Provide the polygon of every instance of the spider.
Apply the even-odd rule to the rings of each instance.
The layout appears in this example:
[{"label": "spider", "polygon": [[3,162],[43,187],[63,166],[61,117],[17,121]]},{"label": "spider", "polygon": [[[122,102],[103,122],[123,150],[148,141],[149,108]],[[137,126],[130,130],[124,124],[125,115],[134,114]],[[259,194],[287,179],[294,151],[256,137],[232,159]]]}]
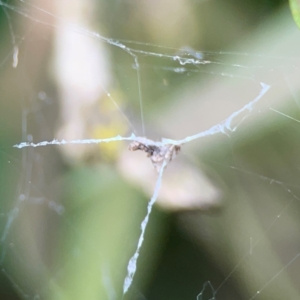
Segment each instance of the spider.
[{"label": "spider", "polygon": [[147,145],[141,142],[135,141],[133,141],[129,146],[129,150],[133,151],[140,150],[141,150],[147,153],[147,157],[150,157],[151,161],[157,172],[159,172],[161,168],[164,161],[165,159],[167,162],[167,164],[175,158],[175,157],[179,152],[181,148],[179,145],[169,144],[160,146],[152,145]]}]

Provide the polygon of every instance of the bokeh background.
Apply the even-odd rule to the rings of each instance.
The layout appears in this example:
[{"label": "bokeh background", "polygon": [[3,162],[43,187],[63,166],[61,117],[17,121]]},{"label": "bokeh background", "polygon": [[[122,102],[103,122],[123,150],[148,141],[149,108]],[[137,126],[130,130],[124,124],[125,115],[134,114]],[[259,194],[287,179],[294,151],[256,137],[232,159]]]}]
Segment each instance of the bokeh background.
[{"label": "bokeh background", "polygon": [[125,142],[103,144],[65,145],[18,149],[12,146],[21,142],[102,138],[118,135],[127,136],[133,133],[156,140],[164,137],[179,139],[201,132],[222,121],[258,96],[264,83],[270,85],[270,91],[246,111],[235,119],[236,130],[200,139],[182,146],[181,154],[166,169],[160,196],[150,218],[133,285],[123,299],[226,299],[299,299],[300,230],[299,213],[300,188],[299,133],[300,127],[299,74],[300,32],[292,18],[287,1],[213,1],[179,0],[43,1],[8,1],[0,3],[0,164],[0,299],[10,300],[15,299],[122,299],[122,288],[129,260],[136,248],[147,204],[154,190],[156,174],[145,153],[130,153]]}]

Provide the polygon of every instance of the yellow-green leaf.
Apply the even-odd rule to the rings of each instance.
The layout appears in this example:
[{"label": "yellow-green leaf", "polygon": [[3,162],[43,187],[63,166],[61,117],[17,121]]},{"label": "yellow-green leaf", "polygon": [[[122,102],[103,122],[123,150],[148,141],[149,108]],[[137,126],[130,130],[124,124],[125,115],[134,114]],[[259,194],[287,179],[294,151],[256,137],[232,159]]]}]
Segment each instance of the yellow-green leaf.
[{"label": "yellow-green leaf", "polygon": [[300,29],[300,0],[289,0],[289,3],[292,14],[295,22]]}]

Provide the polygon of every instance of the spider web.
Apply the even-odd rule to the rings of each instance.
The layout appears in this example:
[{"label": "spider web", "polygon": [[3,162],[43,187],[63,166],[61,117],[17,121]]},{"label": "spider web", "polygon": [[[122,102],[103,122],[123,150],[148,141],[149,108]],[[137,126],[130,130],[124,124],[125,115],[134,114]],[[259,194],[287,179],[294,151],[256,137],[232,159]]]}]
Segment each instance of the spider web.
[{"label": "spider web", "polygon": [[[0,2],[3,43],[0,51],[2,115],[1,178],[1,248],[0,257],[2,276],[1,299],[290,299],[299,299],[299,186],[298,182],[299,170],[299,34],[286,7],[255,30],[251,26],[243,28],[229,27],[227,34],[236,44],[232,51],[198,51],[189,46],[201,38],[201,32],[195,34],[199,17],[212,12],[227,16],[223,21],[240,17],[231,5],[180,1],[172,3],[150,4],[146,2],[72,2],[52,3],[28,1],[12,2]],[[181,146],[182,150],[173,161],[165,158],[157,173],[144,153],[128,152],[128,141],[161,148],[171,145]],[[201,45],[212,46],[218,31],[208,26],[212,39],[202,37]],[[166,215],[172,215],[175,224],[168,236]],[[164,31],[171,23],[175,28]],[[165,27],[156,28],[160,21]],[[220,42],[221,50],[226,46]]]}]

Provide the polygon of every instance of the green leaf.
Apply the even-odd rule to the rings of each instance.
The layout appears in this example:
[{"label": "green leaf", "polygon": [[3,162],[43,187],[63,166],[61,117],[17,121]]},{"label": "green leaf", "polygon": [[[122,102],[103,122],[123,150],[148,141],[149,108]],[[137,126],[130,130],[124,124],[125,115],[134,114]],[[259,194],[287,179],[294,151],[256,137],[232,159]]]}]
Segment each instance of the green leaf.
[{"label": "green leaf", "polygon": [[289,3],[292,14],[295,22],[300,29],[300,0],[289,0]]}]

